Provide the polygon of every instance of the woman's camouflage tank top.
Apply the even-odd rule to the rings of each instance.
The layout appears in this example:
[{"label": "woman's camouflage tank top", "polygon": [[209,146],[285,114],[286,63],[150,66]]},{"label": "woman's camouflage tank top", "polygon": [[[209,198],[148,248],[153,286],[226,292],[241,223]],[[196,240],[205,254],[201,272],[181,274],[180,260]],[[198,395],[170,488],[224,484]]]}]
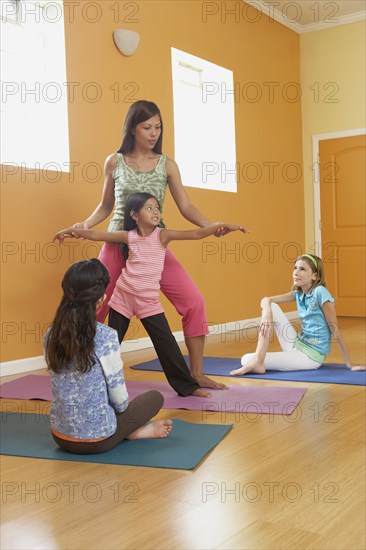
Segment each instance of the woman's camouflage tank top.
[{"label": "woman's camouflage tank top", "polygon": [[108,227],[108,231],[115,231],[122,230],[123,226],[126,200],[130,194],[138,192],[147,192],[155,196],[158,200],[162,210],[165,197],[167,184],[166,161],[166,156],[162,154],[153,170],[146,172],[135,171],[126,164],[122,154],[117,153],[117,163],[113,175],[115,183],[115,208],[113,216]]}]

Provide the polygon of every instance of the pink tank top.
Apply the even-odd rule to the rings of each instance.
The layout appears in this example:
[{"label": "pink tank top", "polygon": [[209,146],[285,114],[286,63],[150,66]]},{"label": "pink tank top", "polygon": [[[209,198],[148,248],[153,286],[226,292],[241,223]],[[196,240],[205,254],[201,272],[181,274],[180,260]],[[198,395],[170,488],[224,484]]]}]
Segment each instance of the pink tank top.
[{"label": "pink tank top", "polygon": [[120,293],[118,291],[126,292],[144,297],[157,299],[160,286],[160,282],[165,260],[166,248],[162,246],[160,239],[160,234],[161,228],[157,228],[147,237],[138,236],[137,230],[130,230],[128,236],[129,256],[125,266],[116,284],[116,290],[113,295],[110,303],[113,308],[113,302],[116,298],[114,295]]}]

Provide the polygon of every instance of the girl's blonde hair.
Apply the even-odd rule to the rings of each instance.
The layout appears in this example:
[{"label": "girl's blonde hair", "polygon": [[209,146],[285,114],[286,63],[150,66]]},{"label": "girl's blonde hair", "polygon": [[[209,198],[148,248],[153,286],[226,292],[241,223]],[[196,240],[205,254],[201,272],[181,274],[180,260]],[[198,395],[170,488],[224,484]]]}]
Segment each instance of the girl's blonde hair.
[{"label": "girl's blonde hair", "polygon": [[[295,263],[300,260],[305,262],[312,270],[312,272],[316,274],[316,278],[311,285],[311,289],[321,285],[322,286],[326,287],[326,285],[323,262],[321,258],[315,255],[311,254],[305,254],[299,256],[295,261]],[[295,285],[294,284],[293,290],[297,291],[301,291],[301,288]]]}]

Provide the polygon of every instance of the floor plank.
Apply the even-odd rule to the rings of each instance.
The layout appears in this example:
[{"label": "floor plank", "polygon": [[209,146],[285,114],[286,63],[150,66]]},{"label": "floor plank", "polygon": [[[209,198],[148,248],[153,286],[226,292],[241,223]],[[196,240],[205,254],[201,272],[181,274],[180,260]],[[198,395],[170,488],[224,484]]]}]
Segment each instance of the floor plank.
[{"label": "floor plank", "polygon": [[[305,396],[291,416],[254,415],[238,413],[162,410],[158,418],[173,417],[193,422],[234,423],[234,428],[194,471],[185,471],[2,457],[1,548],[5,550],[36,549],[140,549],[297,549],[362,550],[365,546],[365,387],[309,383]],[[206,347],[207,355],[238,357],[253,350],[253,334],[246,334],[209,337]],[[365,320],[341,318],[341,328],[354,361],[365,362]],[[126,379],[164,380],[163,374],[130,370],[129,365],[155,357],[152,349],[124,354]],[[47,413],[49,405],[43,402],[1,400],[2,410]],[[266,380],[230,379],[231,384],[278,386],[291,386],[297,383]],[[334,343],[328,361],[342,362],[341,356]],[[275,343],[270,348],[279,349]]]}]

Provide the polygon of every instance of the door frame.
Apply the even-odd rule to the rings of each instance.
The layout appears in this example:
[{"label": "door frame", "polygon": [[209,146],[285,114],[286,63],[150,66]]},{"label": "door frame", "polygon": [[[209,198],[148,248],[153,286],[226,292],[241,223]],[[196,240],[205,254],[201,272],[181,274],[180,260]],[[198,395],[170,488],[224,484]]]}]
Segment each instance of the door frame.
[{"label": "door frame", "polygon": [[315,247],[315,252],[320,258],[322,255],[322,238],[320,222],[321,218],[320,182],[320,168],[319,145],[320,141],[362,135],[366,134],[366,128],[359,128],[359,129],[340,131],[314,135],[312,137],[312,158],[313,174],[314,214],[314,225]]}]

